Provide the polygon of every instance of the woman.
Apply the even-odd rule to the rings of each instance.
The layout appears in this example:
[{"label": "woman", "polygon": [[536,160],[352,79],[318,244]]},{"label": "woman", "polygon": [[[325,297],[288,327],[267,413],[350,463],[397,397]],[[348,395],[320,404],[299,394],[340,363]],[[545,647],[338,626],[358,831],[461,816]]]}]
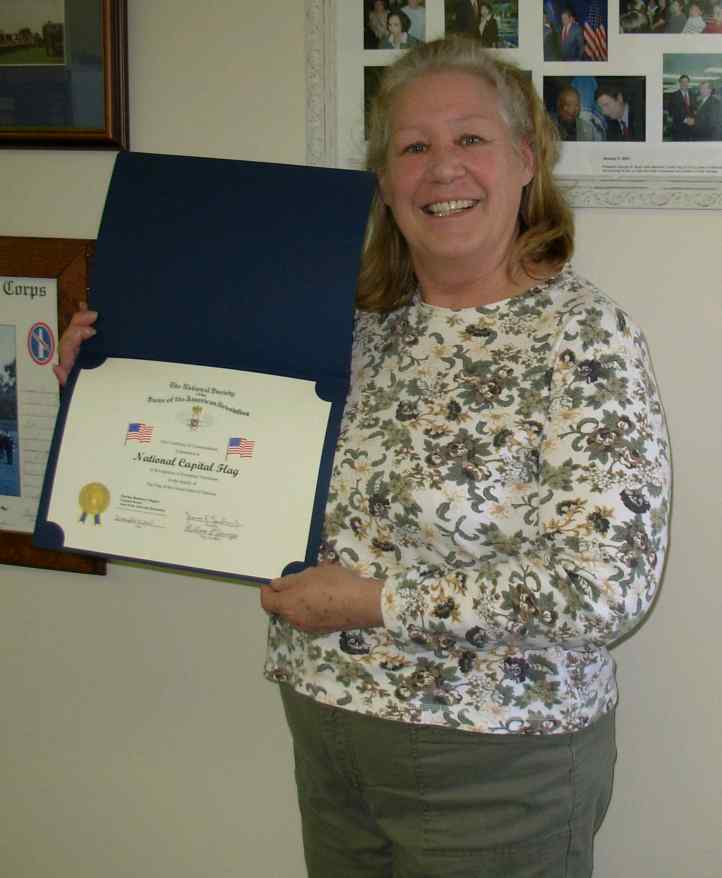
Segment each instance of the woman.
[{"label": "woman", "polygon": [[481,38],[482,46],[490,48],[497,47],[499,38],[498,33],[498,26],[495,18],[493,14],[493,6],[489,3],[481,3],[479,13],[479,31]]},{"label": "woman", "polygon": [[401,12],[390,12],[387,18],[387,26],[388,36],[380,43],[380,48],[387,49],[408,49],[420,45],[420,41],[409,34],[410,22],[405,13]]},{"label": "woman", "polygon": [[[360,277],[350,391],[333,467],[320,565],[262,586],[262,605],[271,616],[266,675],[280,684],[293,739],[306,859],[310,876],[585,876],[591,875],[593,838],[609,800],[614,760],[613,717],[617,692],[608,645],[637,626],[654,598],[665,550],[669,471],[664,420],[642,337],[623,311],[570,268],[574,224],[551,174],[558,150],[553,126],[529,83],[518,68],[490,58],[477,41],[460,38],[425,44],[386,70],[372,112],[368,165],[379,177]],[[94,320],[80,312],[61,342],[61,379]]]},{"label": "woman", "polygon": [[664,420],[641,335],[621,309],[570,269],[573,223],[551,175],[557,149],[553,129],[532,87],[516,68],[492,60],[471,40],[435,42],[410,53],[386,72],[372,114],[368,162],[380,179],[361,273],[352,380],[328,503],[322,566],[263,587],[263,605],[272,615],[266,675],[280,682],[293,735],[307,860],[310,875],[391,875],[425,875],[590,875],[593,838],[609,799],[613,761],[614,666],[606,647],[636,626],[649,607],[659,579],[665,547],[669,471]]},{"label": "woman", "polygon": [[368,18],[369,28],[373,33],[377,41],[377,46],[381,49],[381,45],[388,36],[387,22],[388,10],[386,9],[385,0],[374,0],[373,7],[369,13]]}]

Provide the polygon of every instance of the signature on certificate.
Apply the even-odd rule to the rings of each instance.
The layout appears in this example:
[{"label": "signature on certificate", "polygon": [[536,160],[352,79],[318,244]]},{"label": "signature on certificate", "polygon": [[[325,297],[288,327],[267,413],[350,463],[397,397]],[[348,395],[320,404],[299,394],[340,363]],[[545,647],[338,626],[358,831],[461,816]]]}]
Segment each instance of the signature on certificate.
[{"label": "signature on certificate", "polygon": [[113,521],[121,523],[130,524],[138,528],[163,528],[166,526],[156,520],[148,519],[130,515],[116,515]]},{"label": "signature on certificate", "polygon": [[221,541],[231,541],[238,538],[238,531],[243,525],[238,520],[216,515],[211,513],[197,514],[186,512],[186,520],[185,533],[195,534],[204,540]]}]

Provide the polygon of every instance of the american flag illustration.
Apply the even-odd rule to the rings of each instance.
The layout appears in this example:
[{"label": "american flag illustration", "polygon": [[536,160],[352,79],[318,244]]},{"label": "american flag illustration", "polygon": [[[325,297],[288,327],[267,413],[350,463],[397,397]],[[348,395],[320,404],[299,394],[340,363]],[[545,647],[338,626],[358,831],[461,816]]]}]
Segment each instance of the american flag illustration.
[{"label": "american flag illustration", "polygon": [[589,4],[584,25],[584,36],[585,46],[584,53],[587,59],[593,61],[607,61],[608,57],[607,37],[605,16],[602,10],[601,0],[593,0]]},{"label": "american flag illustration", "polygon": [[147,443],[151,441],[154,427],[140,422],[135,422],[133,423],[129,423],[126,438],[126,445],[128,441],[137,441],[143,443]]},{"label": "american flag illustration", "polygon": [[256,441],[241,437],[233,437],[229,439],[226,452],[226,460],[229,455],[237,455],[241,457],[248,458],[252,458],[255,442]]}]

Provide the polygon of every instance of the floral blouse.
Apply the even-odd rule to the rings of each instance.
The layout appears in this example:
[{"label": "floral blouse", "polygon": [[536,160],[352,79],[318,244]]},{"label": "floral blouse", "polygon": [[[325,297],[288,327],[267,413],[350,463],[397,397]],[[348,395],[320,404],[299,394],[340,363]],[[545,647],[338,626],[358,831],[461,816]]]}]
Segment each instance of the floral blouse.
[{"label": "floral blouse", "polygon": [[428,305],[417,299],[389,314],[358,313],[354,339],[351,388],[336,452],[326,515],[322,556],[382,582],[383,627],[309,636],[276,619],[271,620],[266,675],[326,704],[403,722],[434,724],[482,733],[563,733],[581,729],[616,705],[615,665],[606,647],[637,626],[653,602],[665,555],[670,495],[670,463],[665,421],[644,338],[625,313],[603,293],[568,268],[522,295],[487,306],[455,310]]}]

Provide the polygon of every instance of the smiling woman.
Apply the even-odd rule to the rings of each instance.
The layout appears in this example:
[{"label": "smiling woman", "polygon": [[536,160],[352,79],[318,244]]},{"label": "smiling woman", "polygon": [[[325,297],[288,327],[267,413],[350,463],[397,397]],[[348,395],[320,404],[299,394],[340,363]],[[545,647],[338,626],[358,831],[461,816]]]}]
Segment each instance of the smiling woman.
[{"label": "smiling woman", "polygon": [[423,243],[416,235],[425,227],[434,237],[443,230],[440,224],[421,223],[421,216],[404,207],[402,192],[418,184],[417,198],[424,198],[424,190],[447,198],[473,195],[468,219],[475,232],[462,246],[471,260],[443,267],[442,283],[463,286],[462,301],[490,302],[522,290],[551,273],[571,257],[573,246],[572,215],[551,174],[558,154],[557,134],[530,82],[518,68],[485,54],[474,41],[457,38],[429,44],[424,51],[408,55],[386,72],[372,109],[367,164],[378,173],[381,185],[373,203],[370,238],[361,273],[359,300],[364,307],[386,311],[410,297],[425,270],[441,269],[441,263],[422,258]]},{"label": "smiling woman", "polygon": [[309,876],[501,876],[505,878],[588,877],[592,872],[593,839],[609,802],[615,753],[613,730],[617,691],[610,645],[633,629],[648,611],[659,583],[666,546],[670,472],[665,422],[643,336],[626,314],[567,264],[573,248],[573,220],[552,176],[558,136],[530,82],[517,68],[489,57],[477,41],[456,37],[412,50],[385,71],[371,114],[368,163],[379,179],[361,269],[349,396],[335,457],[319,566],[265,585],[261,601],[271,617],[266,674],[281,686],[292,735]]},{"label": "smiling woman", "polygon": [[[379,179],[361,270],[349,389],[333,465],[318,565],[263,585],[260,600],[270,616],[266,676],[280,685],[293,740],[306,861],[311,878],[378,876],[422,878],[590,878],[594,838],[611,795],[617,686],[609,647],[637,627],[655,599],[666,551],[670,477],[665,421],[644,338],[626,313],[567,264],[573,247],[573,219],[552,178],[558,135],[528,80],[513,66],[491,59],[477,41],[457,38],[413,48],[385,73],[372,115],[368,163]],[[67,372],[97,315],[81,310],[61,340],[59,378]]]},{"label": "smiling woman", "polygon": [[391,211],[408,247],[416,276],[428,303],[459,307],[482,304],[506,297],[512,288],[533,284],[532,279],[512,281],[509,269],[510,249],[518,234],[518,215],[523,189],[533,178],[534,162],[531,150],[525,140],[515,144],[499,109],[493,87],[469,74],[458,72],[438,72],[408,83],[392,114],[391,135],[386,165],[379,173],[381,199]]}]

